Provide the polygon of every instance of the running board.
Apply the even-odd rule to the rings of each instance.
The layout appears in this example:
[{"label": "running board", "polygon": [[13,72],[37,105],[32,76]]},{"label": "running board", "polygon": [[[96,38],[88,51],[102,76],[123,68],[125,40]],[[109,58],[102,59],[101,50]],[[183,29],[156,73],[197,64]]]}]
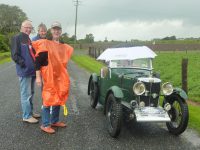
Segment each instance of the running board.
[{"label": "running board", "polygon": [[171,120],[167,112],[161,107],[145,107],[141,108],[135,108],[134,112],[136,117],[136,121],[139,122],[170,122]]}]

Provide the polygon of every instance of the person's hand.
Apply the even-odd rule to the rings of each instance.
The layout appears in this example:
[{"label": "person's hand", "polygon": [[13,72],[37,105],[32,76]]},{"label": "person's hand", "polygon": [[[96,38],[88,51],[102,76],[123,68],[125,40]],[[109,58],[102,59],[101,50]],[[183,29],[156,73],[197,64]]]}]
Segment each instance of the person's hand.
[{"label": "person's hand", "polygon": [[41,77],[36,77],[36,84],[41,87],[42,83]]}]

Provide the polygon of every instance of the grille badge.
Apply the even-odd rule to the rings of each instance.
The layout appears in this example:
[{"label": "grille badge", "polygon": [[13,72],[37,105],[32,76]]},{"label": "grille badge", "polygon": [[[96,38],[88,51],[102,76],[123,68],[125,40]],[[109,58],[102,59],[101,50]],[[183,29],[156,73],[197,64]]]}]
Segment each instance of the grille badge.
[{"label": "grille badge", "polygon": [[157,93],[153,93],[152,96],[154,99],[159,95]]}]

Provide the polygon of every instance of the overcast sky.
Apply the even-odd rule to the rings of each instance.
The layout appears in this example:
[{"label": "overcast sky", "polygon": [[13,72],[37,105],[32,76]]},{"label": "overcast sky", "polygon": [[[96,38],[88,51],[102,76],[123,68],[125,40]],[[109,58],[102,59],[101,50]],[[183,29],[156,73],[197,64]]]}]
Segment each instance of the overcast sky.
[{"label": "overcast sky", "polygon": [[[133,39],[148,40],[155,38],[161,38],[174,35],[179,38],[192,37],[200,37],[200,0],[131,0],[81,0],[81,2],[78,11],[77,39],[84,38],[86,34],[90,33],[94,34],[95,40],[104,40],[106,36],[110,40],[129,40]],[[30,20],[32,21],[35,28],[39,23],[44,22],[49,28],[53,21],[60,21],[63,27],[63,32],[68,32],[70,36],[74,34],[75,11],[74,0],[0,0],[0,4],[6,4],[19,6],[27,15]]]}]

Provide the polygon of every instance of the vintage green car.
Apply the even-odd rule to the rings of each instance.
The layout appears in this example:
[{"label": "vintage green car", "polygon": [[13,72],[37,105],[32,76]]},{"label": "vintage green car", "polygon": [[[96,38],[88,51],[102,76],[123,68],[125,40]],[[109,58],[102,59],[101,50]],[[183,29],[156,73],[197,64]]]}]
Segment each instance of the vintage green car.
[{"label": "vintage green car", "polygon": [[166,122],[166,125],[170,133],[177,135],[181,134],[187,128],[189,116],[188,107],[186,101],[188,98],[186,93],[182,89],[173,87],[173,85],[169,82],[162,83],[158,73],[153,72],[152,61],[156,54],[152,50],[145,46],[141,46],[139,47],[117,48],[110,48],[105,50],[97,59],[100,60],[104,60],[108,66],[102,68],[98,76],[95,72],[90,76],[88,86],[88,95],[90,95],[90,104],[92,108],[96,107],[98,103],[102,104],[104,108],[104,112],[106,116],[108,125],[108,130],[109,134],[113,137],[117,137],[120,133],[122,125],[122,121],[126,118],[126,120],[133,120],[136,122]]}]

